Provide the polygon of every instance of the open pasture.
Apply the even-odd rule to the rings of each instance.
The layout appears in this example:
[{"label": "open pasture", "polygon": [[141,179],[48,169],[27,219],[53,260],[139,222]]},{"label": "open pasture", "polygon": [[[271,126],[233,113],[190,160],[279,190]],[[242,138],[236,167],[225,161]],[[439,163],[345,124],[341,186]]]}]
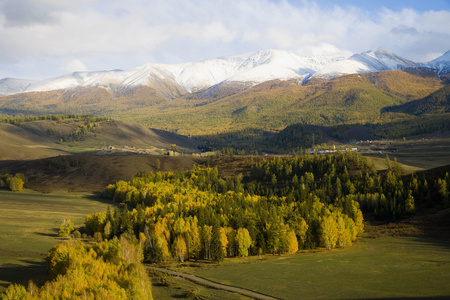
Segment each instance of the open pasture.
[{"label": "open pasture", "polygon": [[450,243],[427,238],[409,237],[384,237],[376,239],[362,239],[350,248],[342,250],[322,251],[314,251],[287,256],[267,256],[262,259],[256,257],[228,259],[219,267],[189,268],[183,268],[184,271],[221,283],[240,287],[256,291],[282,299],[350,299],[424,297],[450,297]]},{"label": "open pasture", "polygon": [[61,219],[68,218],[74,222],[76,227],[80,227],[83,223],[86,215],[97,211],[106,211],[108,205],[113,205],[92,198],[90,194],[75,193],[43,194],[27,190],[20,192],[12,192],[0,190],[0,291],[12,282],[18,282],[26,285],[31,278],[38,284],[46,280],[46,267],[45,258],[49,249],[63,240],[58,235]]},{"label": "open pasture", "polygon": [[[398,162],[407,166],[405,169],[406,173],[416,172],[422,169],[430,169],[450,164],[450,137],[448,133],[442,133],[423,137],[418,137],[404,140],[392,140],[390,145],[387,150],[369,152],[363,151],[365,156],[374,157],[385,159],[387,154],[391,160],[397,159]],[[385,164],[375,162],[376,166],[381,166],[376,169],[381,169],[385,168]]]}]

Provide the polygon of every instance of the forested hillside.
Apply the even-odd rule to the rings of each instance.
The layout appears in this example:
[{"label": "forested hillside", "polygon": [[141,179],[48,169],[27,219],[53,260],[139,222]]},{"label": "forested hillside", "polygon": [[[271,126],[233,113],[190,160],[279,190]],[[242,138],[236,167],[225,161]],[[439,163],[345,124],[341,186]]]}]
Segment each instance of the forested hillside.
[{"label": "forested hillside", "polygon": [[[0,97],[0,113],[21,116],[55,113],[75,114],[88,114],[94,116],[109,116],[117,120],[131,120],[144,126],[190,136],[202,141],[201,149],[208,150],[231,148],[247,153],[287,153],[296,148],[312,146],[312,133],[319,139],[316,144],[331,139],[346,143],[351,138],[362,139],[368,137],[395,138],[429,133],[450,128],[447,105],[449,90],[445,83],[433,73],[419,73],[408,70],[399,70],[341,76],[330,80],[315,78],[301,85],[297,80],[283,81],[277,80],[265,82],[247,89],[214,89],[168,99],[163,97],[150,87],[137,87],[133,89],[109,91],[94,87],[60,91],[26,93]],[[362,135],[347,134],[351,128],[364,126],[370,130]],[[80,140],[81,136],[67,136],[70,132],[63,135],[59,134],[61,140]],[[84,134],[82,125],[75,134]],[[177,144],[185,143],[190,144],[188,140],[180,140]],[[328,138],[321,140],[325,132]],[[306,131],[299,128],[306,125]],[[99,128],[92,128],[94,134]],[[57,129],[51,128],[49,134]],[[86,130],[91,130],[85,123]],[[317,127],[311,131],[311,126]]]},{"label": "forested hillside", "polygon": [[417,116],[428,115],[434,115],[446,113],[450,113],[450,85],[448,85],[443,87],[437,91],[422,99],[417,100],[409,102],[399,106],[389,107],[384,108],[382,112],[391,112],[408,114]]},{"label": "forested hillside", "polygon": [[0,97],[0,113],[17,115],[60,113],[71,114],[88,114],[96,116],[110,116],[118,119],[144,122],[151,127],[191,135],[198,135],[237,132],[244,130],[254,130],[277,131],[296,123],[331,126],[344,123],[348,124],[374,122],[378,122],[381,110],[385,107],[399,105],[426,97],[443,86],[442,81],[436,76],[421,76],[401,71],[382,71],[382,72],[341,76],[328,81],[315,79],[301,86],[297,80],[285,81],[268,81],[248,89],[208,94],[201,92],[169,99],[159,96],[151,87],[140,87],[124,92],[119,90],[111,92],[100,88],[77,89],[75,90],[27,93]]},{"label": "forested hillside", "polygon": [[155,110],[144,116],[142,111],[137,113],[136,118],[144,120],[156,127],[171,130],[184,134],[196,135],[240,132],[244,130],[264,130],[268,131],[281,130],[289,125],[298,123],[331,126],[345,123],[349,124],[378,122],[381,115],[380,111],[387,106],[398,105],[425,97],[444,86],[438,77],[422,77],[401,71],[383,71],[383,72],[342,76],[328,81],[314,80],[305,85],[300,85],[294,81],[273,81],[264,83],[230,96],[219,97],[214,99],[195,98],[191,96],[189,100],[181,99],[176,99],[162,109]]},{"label": "forested hillside", "polygon": [[363,213],[377,218],[393,220],[414,214],[417,205],[448,205],[450,179],[448,174],[430,182],[424,177],[403,178],[398,163],[387,160],[389,167],[387,173],[377,173],[367,162],[365,158],[355,152],[328,156],[301,156],[283,159],[270,159],[255,164],[249,176],[223,179],[215,168],[196,167],[188,172],[141,174],[128,182],[123,181],[107,186],[105,197],[125,205],[125,209],[93,214],[87,217],[85,223],[88,232],[109,238],[125,233],[137,236],[144,234],[146,238],[145,259],[151,262],[197,259],[222,260],[224,256],[243,256],[267,253],[292,253],[300,249],[323,246],[329,249],[349,246],[363,230]]}]

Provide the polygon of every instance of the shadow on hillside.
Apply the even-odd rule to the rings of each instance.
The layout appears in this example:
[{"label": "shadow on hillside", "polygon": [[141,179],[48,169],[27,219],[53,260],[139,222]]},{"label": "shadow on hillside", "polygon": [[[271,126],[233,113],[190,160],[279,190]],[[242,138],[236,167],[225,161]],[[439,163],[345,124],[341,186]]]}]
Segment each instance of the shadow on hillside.
[{"label": "shadow on hillside", "polygon": [[101,193],[97,192],[99,193],[88,194],[90,195],[85,195],[81,198],[85,199],[98,202],[105,204],[110,205],[112,210],[115,206],[119,206],[118,203],[114,202],[113,201],[109,199],[103,198]]},{"label": "shadow on hillside", "polygon": [[47,270],[45,261],[40,262],[24,260],[20,261],[27,265],[17,264],[3,264],[0,268],[0,281],[4,281],[0,285],[2,287],[7,288],[10,284],[15,283],[21,284],[26,287],[31,279],[36,285],[41,286],[44,284],[47,279]]},{"label": "shadow on hillside", "polygon": [[450,256],[446,255],[450,252],[450,241],[440,240],[436,238],[432,237],[422,236],[409,236],[408,242],[404,242],[396,241],[396,245],[403,247],[403,246],[410,247],[418,246],[423,251],[428,251],[433,254],[440,253],[446,254],[444,259],[440,260],[432,260],[431,257],[425,261],[439,265],[450,264]]},{"label": "shadow on hillside", "polygon": [[366,224],[363,235],[368,238],[376,238],[385,236],[398,237],[408,237],[413,238],[425,245],[427,244],[431,244],[446,251],[450,251],[450,207],[446,207],[443,205],[438,205],[431,208],[426,208],[422,207],[418,210],[418,214],[398,221],[377,221],[368,215],[366,219]]},{"label": "shadow on hillside", "polygon": [[448,250],[450,249],[450,208],[441,208],[435,212],[428,215],[420,216],[416,218],[412,218],[412,221],[415,226],[423,231],[423,240],[427,241],[445,249]]}]

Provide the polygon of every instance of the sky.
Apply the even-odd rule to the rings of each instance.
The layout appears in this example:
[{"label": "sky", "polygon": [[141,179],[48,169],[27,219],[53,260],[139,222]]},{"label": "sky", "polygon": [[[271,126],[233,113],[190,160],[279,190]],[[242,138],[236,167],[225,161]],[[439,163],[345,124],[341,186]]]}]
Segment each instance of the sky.
[{"label": "sky", "polygon": [[287,50],[304,56],[319,55],[348,57],[353,54],[383,47],[402,57],[418,62],[429,61],[450,50],[450,0],[376,0],[344,0],[340,1],[320,0],[121,0],[0,0],[0,78],[8,77],[34,79],[44,79],[78,71],[93,71],[118,69],[129,70],[147,63],[181,63],[254,52],[267,49]]}]

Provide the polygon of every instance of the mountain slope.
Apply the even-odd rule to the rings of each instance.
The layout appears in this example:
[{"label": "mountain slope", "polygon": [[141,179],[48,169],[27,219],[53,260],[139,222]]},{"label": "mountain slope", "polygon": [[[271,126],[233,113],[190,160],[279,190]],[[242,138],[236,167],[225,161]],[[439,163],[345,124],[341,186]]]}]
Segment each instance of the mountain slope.
[{"label": "mountain slope", "polygon": [[[113,93],[117,91],[121,91],[145,86],[153,89],[161,96],[172,99],[183,95],[211,89],[216,90],[223,84],[231,91],[241,90],[265,82],[273,80],[287,80],[296,79],[300,83],[306,83],[305,79],[314,78],[322,78],[329,79],[346,74],[377,72],[387,70],[428,68],[433,70],[440,75],[444,75],[450,71],[449,51],[441,57],[425,64],[418,64],[401,57],[382,48],[352,55],[348,58],[314,56],[310,57],[301,56],[291,52],[279,50],[265,50],[249,54],[226,57],[182,64],[161,64],[149,63],[128,71],[119,70],[88,72],[77,72],[58,77],[45,80],[27,80],[7,78],[0,80],[0,95],[9,95],[23,93],[98,87]],[[236,85],[240,88],[230,88]]]},{"label": "mountain slope", "polygon": [[409,102],[399,106],[390,107],[386,107],[382,112],[404,113],[417,116],[450,113],[450,86],[448,85],[443,87],[437,91],[422,99],[417,100]]},{"label": "mountain slope", "polygon": [[194,152],[197,148],[198,142],[194,139],[183,136],[177,134],[149,128],[141,124],[127,122],[102,120],[97,122],[89,121],[94,126],[92,130],[84,134],[73,134],[80,131],[87,123],[76,118],[63,118],[59,120],[42,120],[22,122],[16,125],[0,122],[0,160],[36,159],[55,156],[72,154],[81,151],[91,151],[106,154],[112,154],[124,152],[155,154],[159,155],[175,143],[179,150],[185,152]]},{"label": "mountain slope", "polygon": [[218,98],[214,101],[175,99],[164,110],[142,109],[134,114],[134,118],[149,123],[153,127],[168,130],[177,130],[181,134],[204,135],[216,133],[235,132],[252,129],[272,131],[280,130],[291,124],[302,123],[317,125],[333,125],[345,123],[373,122],[378,120],[381,116],[380,112],[383,107],[403,104],[409,101],[420,99],[439,89],[443,86],[439,78],[435,77],[424,78],[398,70],[364,74],[356,74],[343,76],[327,81],[311,82],[305,85],[298,85],[295,80],[289,81],[270,81],[239,92],[233,95]]},{"label": "mountain slope", "polygon": [[310,75],[320,68],[337,59],[331,58],[317,57],[307,58],[286,51],[276,50],[266,50],[251,54],[213,59],[190,63],[174,65],[160,64],[147,64],[128,71],[117,70],[93,72],[78,72],[46,80],[34,81],[7,78],[0,81],[0,94],[7,95],[29,92],[49,91],[63,89],[71,89],[79,87],[100,87],[112,91],[123,89],[134,88],[141,86],[149,86],[157,90],[161,84],[173,86],[179,95],[181,90],[188,93],[199,91],[227,81],[232,82],[246,82],[255,84],[270,80],[277,79],[287,80],[293,78],[303,78]]},{"label": "mountain slope", "polygon": [[431,68],[435,69],[438,75],[447,74],[445,73],[450,73],[450,51],[447,51],[446,53],[439,57],[427,63],[426,65]]},{"label": "mountain slope", "polygon": [[380,48],[375,51],[370,51],[353,55],[347,59],[335,62],[321,69],[313,75],[314,77],[325,78],[329,79],[335,77],[345,74],[365,73],[408,68],[414,68],[418,66],[417,64],[394,54],[383,48]]},{"label": "mountain slope", "polygon": [[[186,134],[207,134],[247,128],[258,128],[266,130],[280,130],[291,124],[303,122],[316,125],[334,125],[344,123],[371,122],[380,117],[380,110],[385,107],[398,105],[423,98],[442,87],[442,81],[437,77],[423,77],[398,70],[341,76],[328,81],[320,80],[312,80],[303,85],[298,84],[298,79],[283,81],[277,80],[265,82],[250,88],[240,88],[226,82],[218,86],[216,90],[210,89],[170,100],[160,94],[162,90],[158,91],[148,86],[139,86],[135,88],[112,91],[97,87],[83,88],[62,91],[38,92],[20,94],[0,97],[0,114],[71,114],[109,116],[117,119],[144,122],[151,127]],[[173,93],[178,90],[172,90],[168,93]],[[232,91],[221,90],[227,88]]]}]

